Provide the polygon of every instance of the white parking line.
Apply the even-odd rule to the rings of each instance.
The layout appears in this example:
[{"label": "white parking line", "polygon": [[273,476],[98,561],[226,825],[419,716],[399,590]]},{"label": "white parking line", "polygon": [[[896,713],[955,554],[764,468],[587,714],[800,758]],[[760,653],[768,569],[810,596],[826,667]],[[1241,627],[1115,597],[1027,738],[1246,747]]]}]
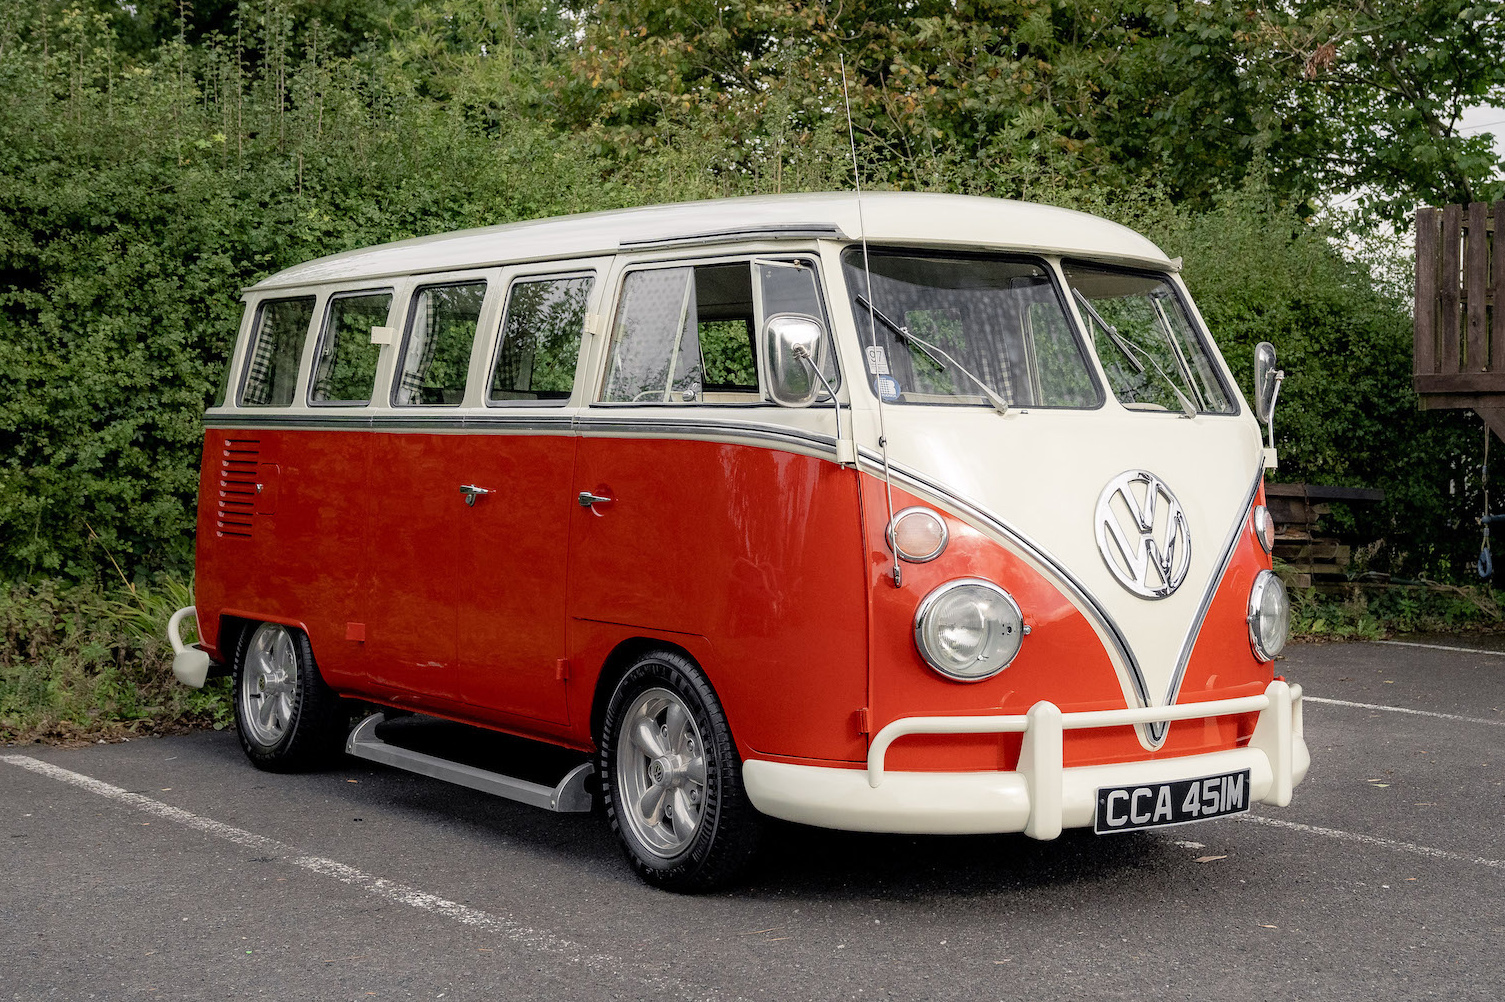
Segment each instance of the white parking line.
[{"label": "white parking line", "polygon": [[1426,857],[1466,863],[1497,869],[1505,869],[1505,861],[1473,856],[1416,844],[1299,823],[1248,813],[1234,816],[1237,821],[1259,824],[1373,846]]},{"label": "white parking line", "polygon": [[1386,640],[1372,641],[1378,644],[1412,647],[1435,650],[1505,657],[1505,651],[1500,651],[1412,642]]},{"label": "white parking line", "polygon": [[648,986],[686,998],[723,999],[717,990],[651,975],[626,974],[627,965],[619,958],[587,951],[585,947],[550,932],[434,895],[401,883],[378,877],[328,858],[306,855],[286,843],[215,821],[25,755],[3,755],[1,761],[93,793],[135,809],[276,857],[281,861],[367,891],[380,897],[448,918],[465,925],[491,932],[517,945],[607,974],[639,978]]},{"label": "white parking line", "polygon": [[1505,719],[1478,718],[1452,714],[1379,704],[1375,704],[1304,695],[1303,702],[1315,703],[1423,716],[1461,722],[1495,726],[1505,726]]}]

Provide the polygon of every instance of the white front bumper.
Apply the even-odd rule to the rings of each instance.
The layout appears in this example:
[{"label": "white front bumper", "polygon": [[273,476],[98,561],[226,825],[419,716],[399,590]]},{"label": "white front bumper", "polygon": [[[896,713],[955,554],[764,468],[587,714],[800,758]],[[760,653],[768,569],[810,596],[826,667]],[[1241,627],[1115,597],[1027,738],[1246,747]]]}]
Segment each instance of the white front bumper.
[{"label": "white front bumper", "polygon": [[[1056,838],[1064,827],[1092,827],[1099,787],[1133,786],[1251,770],[1251,801],[1285,806],[1308,771],[1310,759],[1303,733],[1301,687],[1276,680],[1259,696],[1148,709],[1101,711],[1065,714],[1049,702],[1038,703],[1024,716],[900,718],[873,737],[867,770],[817,767],[749,759],[744,765],[744,785],[755,807],[767,815],[816,826],[859,831],[948,834],[1022,832],[1040,839]],[[1062,758],[1064,730],[1129,725],[1153,720],[1194,719],[1257,711],[1261,714],[1247,747],[1192,756],[1065,769]],[[1022,733],[1024,738],[1018,770],[1010,772],[884,772],[883,760],[889,745],[899,736],[916,733]]]}]

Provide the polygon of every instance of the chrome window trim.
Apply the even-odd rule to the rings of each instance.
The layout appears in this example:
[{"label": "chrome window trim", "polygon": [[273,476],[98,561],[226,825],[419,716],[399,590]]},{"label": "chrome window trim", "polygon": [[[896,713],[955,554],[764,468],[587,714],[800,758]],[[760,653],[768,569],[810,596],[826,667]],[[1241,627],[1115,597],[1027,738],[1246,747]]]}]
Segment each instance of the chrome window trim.
[{"label": "chrome window trim", "polygon": [[[531,409],[568,407],[574,405],[575,390],[583,373],[587,374],[591,331],[589,306],[602,288],[600,269],[592,267],[552,271],[511,273],[501,288],[495,335],[491,345],[491,350],[481,374],[480,399],[481,406],[488,408],[518,407]],[[588,278],[591,282],[586,294],[586,320],[582,327],[569,396],[552,400],[519,401],[515,400],[493,400],[490,395],[492,378],[504,343],[506,326],[513,292],[518,285],[536,282],[573,279]],[[477,339],[481,337],[478,326]]]},{"label": "chrome window trim", "polygon": [[[1163,280],[1186,315],[1193,333],[1197,337],[1204,352],[1216,363],[1213,368],[1221,389],[1232,407],[1230,411],[1197,410],[1196,418],[1225,418],[1242,416],[1246,406],[1242,392],[1231,378],[1226,361],[1180,278],[1178,271],[1139,264],[1123,264],[1063,255],[1058,260],[1061,280],[1068,289],[1072,288],[1067,270],[1072,265],[1101,270],[1116,270]],[[1167,415],[1178,418],[1185,416],[1177,410],[1146,411],[1125,407],[1109,385],[1108,393],[1123,411],[1134,414]],[[1097,355],[1095,342],[1087,336],[1088,328],[1072,301],[1070,313],[1079,323],[1081,336],[1092,344],[1093,355]]]},{"label": "chrome window trim", "polygon": [[248,404],[243,401],[256,348],[262,334],[261,326],[266,308],[275,303],[308,299],[313,301],[308,328],[304,333],[304,345],[299,348],[299,370],[295,377],[293,399],[296,403],[298,383],[303,382],[302,362],[313,325],[320,317],[318,293],[309,292],[301,295],[266,296],[256,301],[252,313],[251,325],[245,338],[243,350],[240,355],[240,374],[233,402],[227,401],[225,406],[256,412],[280,411],[294,405],[270,405]]},{"label": "chrome window trim", "polygon": [[844,240],[848,239],[837,224],[789,223],[734,228],[682,235],[620,240],[618,248],[621,252],[659,248],[672,248],[756,240],[787,239],[821,239]]},{"label": "chrome window trim", "polygon": [[[698,398],[692,401],[608,401],[600,399],[610,374],[608,362],[614,342],[624,286],[630,275],[643,271],[677,268],[697,268],[731,264],[746,264],[753,281],[754,323],[762,313],[761,290],[753,265],[758,258],[801,259],[814,274],[814,284],[821,311],[820,319],[831,354],[835,376],[832,384],[839,394],[845,384],[838,339],[832,317],[832,306],[824,281],[823,258],[819,251],[800,247],[761,252],[749,249],[726,250],[693,257],[670,257],[627,260],[609,275],[610,287],[602,292],[610,295],[609,309],[602,312],[602,341],[594,386],[588,389],[583,405],[592,408],[656,407],[675,410],[690,407],[735,408],[767,407],[784,409],[765,396],[763,363],[756,350],[757,333],[754,329],[754,362],[758,377],[760,400],[741,402],[708,402]],[[828,397],[819,404],[830,403]]]},{"label": "chrome window trim", "polygon": [[435,288],[480,285],[485,289],[477,319],[476,330],[472,337],[471,352],[474,353],[476,340],[480,338],[487,305],[487,298],[492,292],[492,283],[489,276],[484,274],[445,282],[441,275],[439,280],[418,283],[408,290],[405,306],[406,318],[393,362],[387,406],[405,411],[414,408],[432,408],[450,410],[464,406],[462,393],[462,401],[450,404],[399,403],[398,398],[402,376],[402,370],[410,343],[419,297],[427,290]]},{"label": "chrome window trim", "polygon": [[304,399],[305,405],[311,408],[369,408],[375,398],[381,369],[381,351],[379,347],[376,365],[373,371],[371,391],[365,400],[314,400],[314,393],[319,357],[331,333],[330,321],[334,304],[338,299],[387,294],[389,298],[387,313],[388,327],[398,299],[395,285],[343,290],[331,292],[324,298],[317,333],[313,340],[313,348],[307,375]]},{"label": "chrome window trim", "polygon": [[[873,249],[896,256],[985,259],[999,258],[1040,267],[1049,281],[1065,322],[1097,397],[1096,403],[1090,406],[1032,404],[1027,405],[1010,402],[1010,409],[1023,413],[1035,410],[1053,411],[1094,412],[1102,410],[1113,396],[1100,365],[1094,346],[1086,336],[1083,328],[1072,320],[1075,316],[1064,274],[1058,269],[1056,260],[1044,253],[1025,249],[984,249],[952,247],[930,243],[908,244],[890,242],[875,245]],[[845,298],[859,346],[864,352],[870,344],[864,340],[857,319],[865,313],[855,302],[855,295],[863,290],[852,287]],[[987,402],[976,404],[906,401],[893,401],[882,404],[909,407],[991,407]],[[861,245],[848,245],[839,249],[837,259],[843,271],[843,286],[848,257],[861,254]],[[873,387],[872,374],[862,367],[862,379],[872,400],[879,398]],[[1028,349],[1029,358],[1035,357],[1032,344]]]}]

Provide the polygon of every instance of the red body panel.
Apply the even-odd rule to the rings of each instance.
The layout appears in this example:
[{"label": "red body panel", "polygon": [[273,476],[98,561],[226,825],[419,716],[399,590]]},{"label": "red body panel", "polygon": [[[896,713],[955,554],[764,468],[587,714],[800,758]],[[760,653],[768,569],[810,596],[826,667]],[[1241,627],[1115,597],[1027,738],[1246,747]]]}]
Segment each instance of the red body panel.
[{"label": "red body panel", "polygon": [[[1088,621],[1053,584],[1019,558],[958,519],[946,516],[951,541],[942,556],[927,564],[902,563],[903,587],[894,589],[883,531],[888,514],[882,482],[874,478],[865,492],[870,586],[873,591],[873,733],[900,716],[1023,714],[1037,701],[1050,700],[1066,712],[1126,707],[1123,690],[1105,648]],[[995,677],[979,682],[957,682],[942,677],[925,664],[913,642],[914,614],[924,596],[945,581],[970,575],[997,582],[1015,597],[1031,630],[1014,662]],[[1247,526],[1191,657],[1178,702],[1227,698],[1260,693],[1272,677],[1270,667],[1256,660],[1248,642],[1244,611],[1253,576],[1270,563]],[[1066,767],[1187,755],[1233,747],[1251,734],[1255,715],[1245,717],[1173,723],[1161,748],[1147,752],[1131,727],[1068,731],[1063,746]],[[901,737],[889,750],[886,767],[894,770],[931,771],[1006,770],[1015,768],[1022,738],[1018,735],[921,735]],[[893,504],[896,511],[914,504],[936,507],[895,488]]]},{"label": "red body panel", "polygon": [[[866,754],[856,717],[866,702],[866,606],[861,569],[862,548],[856,474],[824,460],[752,446],[709,442],[586,438],[580,446],[576,488],[614,499],[591,509],[578,508],[571,540],[569,610],[572,621],[619,625],[616,635],[626,638],[650,629],[706,638],[708,652],[702,664],[725,707],[743,753],[854,761]],[[582,651],[586,664],[600,664]]]},{"label": "red body panel", "polygon": [[[207,431],[200,493],[197,600],[205,645],[218,660],[229,660],[219,638],[222,615],[302,625],[326,679],[341,692],[586,748],[599,672],[616,646],[639,637],[679,645],[699,662],[722,700],[743,756],[855,766],[866,758],[867,735],[900,716],[1023,712],[1046,699],[1068,711],[1124,707],[1122,686],[1094,628],[1055,585],[1014,554],[960,520],[946,515],[951,541],[942,556],[927,564],[903,564],[903,587],[894,588],[885,536],[888,512],[883,482],[824,460],[747,444],[556,435],[295,430],[225,431]],[[926,666],[913,644],[914,610],[933,587],[962,575],[995,580],[1016,598],[1032,631],[1011,667],[980,684],[949,681]],[[1191,655],[1178,703],[1260,692],[1273,675],[1250,651],[1244,615],[1252,578],[1270,562],[1246,525]],[[1067,732],[1067,766],[1193,754],[1243,744],[1254,725],[1252,716],[1173,723],[1163,747],[1147,753],[1132,728]],[[887,756],[892,770],[1000,770],[1016,766],[1019,736],[907,736]],[[458,488],[466,483],[489,490],[470,507]],[[587,509],[575,501],[582,490],[613,499]],[[894,509],[928,502],[894,489]]]}]

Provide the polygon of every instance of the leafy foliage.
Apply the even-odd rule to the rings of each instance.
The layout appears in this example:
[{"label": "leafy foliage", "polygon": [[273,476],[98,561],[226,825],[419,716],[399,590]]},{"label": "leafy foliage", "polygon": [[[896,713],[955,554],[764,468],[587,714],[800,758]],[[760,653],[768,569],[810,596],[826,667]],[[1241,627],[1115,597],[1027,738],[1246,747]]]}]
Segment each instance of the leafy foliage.
[{"label": "leafy foliage", "polygon": [[1406,307],[1333,250],[1334,233],[1312,223],[1302,199],[1360,182],[1390,198],[1457,193],[1450,176],[1485,194],[1497,165],[1455,130],[1459,102],[1499,96],[1500,10],[1449,0],[1423,18],[1397,19],[1402,7],[1377,0],[1269,5],[1228,0],[1189,4],[1152,0],[795,3],[791,0],[583,5],[493,0],[200,0],[191,7],[166,0],[0,0],[0,464],[0,578],[94,580],[109,551],[136,577],[190,564],[201,408],[217,394],[241,313],[235,290],[292,263],[385,240],[568,212],[756,192],[848,188],[851,179],[841,81],[849,81],[859,158],[867,184],[1027,197],[1099,212],[1137,227],[1186,260],[1188,282],[1247,391],[1252,343],[1275,341],[1289,374],[1278,420],[1284,478],[1385,487],[1385,560],[1395,569],[1459,575],[1467,568],[1477,501],[1478,427],[1470,416],[1414,412]]},{"label": "leafy foliage", "polygon": [[212,680],[203,690],[192,690],[176,683],[170,671],[171,651],[160,631],[173,609],[191,603],[191,590],[185,582],[163,579],[152,586],[135,588],[114,596],[93,586],[65,586],[51,580],[35,585],[16,584],[0,592],[0,740],[27,740],[39,737],[64,741],[90,735],[132,736],[166,732],[186,726],[226,726],[231,717],[227,679]]}]

